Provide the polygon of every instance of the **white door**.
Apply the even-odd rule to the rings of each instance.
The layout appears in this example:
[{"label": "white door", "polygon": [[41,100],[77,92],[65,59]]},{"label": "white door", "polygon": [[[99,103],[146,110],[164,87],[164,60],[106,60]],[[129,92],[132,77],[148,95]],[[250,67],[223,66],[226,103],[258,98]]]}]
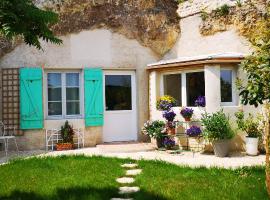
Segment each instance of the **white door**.
[{"label": "white door", "polygon": [[137,127],[136,104],[136,94],[135,71],[104,71],[104,104],[105,102],[104,112],[103,140],[105,142],[130,141],[134,141],[137,140]]}]

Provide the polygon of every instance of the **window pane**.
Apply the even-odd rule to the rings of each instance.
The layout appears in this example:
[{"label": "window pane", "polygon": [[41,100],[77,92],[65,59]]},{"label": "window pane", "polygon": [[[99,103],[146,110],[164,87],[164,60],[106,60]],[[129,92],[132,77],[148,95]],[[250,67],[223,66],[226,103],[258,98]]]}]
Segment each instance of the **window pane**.
[{"label": "window pane", "polygon": [[66,98],[67,102],[69,100],[79,100],[79,88],[66,88]]},{"label": "window pane", "polygon": [[62,101],[61,88],[48,88],[48,101]]},{"label": "window pane", "polygon": [[61,87],[61,74],[59,73],[48,73],[47,79],[48,83],[48,87]]},{"label": "window pane", "polygon": [[177,106],[181,106],[181,100],[182,102],[181,93],[181,74],[172,74],[168,75],[164,75],[164,95],[169,95],[173,97],[177,100]]},{"label": "window pane", "polygon": [[105,78],[105,92],[106,106],[106,110],[132,110],[131,89],[131,76],[129,75],[106,75]]},{"label": "window pane", "polygon": [[187,106],[195,106],[195,102],[198,97],[201,96],[205,96],[205,87],[204,72],[196,72],[192,73],[187,73],[186,76],[187,100]]},{"label": "window pane", "polygon": [[67,115],[76,115],[80,114],[80,103],[78,102],[67,102],[66,107]]},{"label": "window pane", "polygon": [[66,86],[69,87],[79,87],[79,73],[67,73],[66,76]]},{"label": "window pane", "polygon": [[62,103],[60,102],[49,102],[48,105],[48,115],[62,115]]},{"label": "window pane", "polygon": [[232,102],[232,70],[221,70],[221,80],[220,78],[221,82],[221,102]]}]

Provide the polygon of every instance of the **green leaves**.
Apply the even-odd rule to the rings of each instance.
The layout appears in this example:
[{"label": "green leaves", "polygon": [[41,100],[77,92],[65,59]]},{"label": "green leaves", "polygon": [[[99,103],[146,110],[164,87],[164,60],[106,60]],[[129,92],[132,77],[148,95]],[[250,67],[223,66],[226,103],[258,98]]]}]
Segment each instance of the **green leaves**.
[{"label": "green leaves", "polygon": [[56,44],[61,44],[62,40],[54,36],[53,32],[50,30],[50,26],[54,25],[58,20],[58,15],[54,12],[42,10],[35,6],[31,0],[1,0],[0,5],[0,34],[9,39],[13,39],[16,36],[22,36],[25,43],[31,46],[35,46],[36,48],[41,49],[41,45],[39,39]]},{"label": "green leaves", "polygon": [[203,114],[202,119],[202,124],[204,128],[203,132],[203,136],[207,139],[211,141],[216,140],[227,139],[229,139],[233,138],[234,134],[234,131],[233,131],[229,122],[229,116],[228,118],[222,110],[221,111],[211,114],[205,113],[207,114]]},{"label": "green leaves", "polygon": [[252,55],[248,57],[242,62],[241,66],[243,70],[247,75],[248,79],[246,84],[237,84],[238,88],[240,91],[240,95],[242,98],[242,103],[246,105],[247,104],[253,105],[257,107],[259,104],[263,104],[264,101],[270,102],[270,15],[270,8],[268,8],[268,12],[266,17],[259,24],[259,25],[253,34],[252,40],[251,41],[254,46],[256,50]]}]

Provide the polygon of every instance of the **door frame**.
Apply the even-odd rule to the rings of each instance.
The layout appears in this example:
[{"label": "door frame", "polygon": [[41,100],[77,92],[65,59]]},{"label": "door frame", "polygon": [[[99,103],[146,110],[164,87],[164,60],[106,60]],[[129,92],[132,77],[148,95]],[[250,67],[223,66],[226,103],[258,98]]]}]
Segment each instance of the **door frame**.
[{"label": "door frame", "polygon": [[[104,115],[106,115],[106,113],[113,114],[129,113],[133,113],[135,121],[131,123],[134,123],[136,135],[135,140],[136,142],[138,139],[138,124],[137,105],[137,94],[136,75],[136,71],[134,70],[103,70],[103,96],[104,100],[103,101],[104,111]],[[131,96],[132,106],[132,110],[110,111],[106,111],[106,104],[105,81],[105,76],[107,75],[131,75]],[[104,133],[103,135],[103,142],[104,140]],[[105,125],[105,120],[104,123]],[[129,140],[132,141],[134,140]]]}]

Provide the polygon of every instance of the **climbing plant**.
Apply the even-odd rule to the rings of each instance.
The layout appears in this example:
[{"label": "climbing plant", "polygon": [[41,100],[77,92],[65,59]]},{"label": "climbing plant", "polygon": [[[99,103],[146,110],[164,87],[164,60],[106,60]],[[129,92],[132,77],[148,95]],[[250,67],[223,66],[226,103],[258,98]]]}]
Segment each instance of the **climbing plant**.
[{"label": "climbing plant", "polygon": [[50,26],[58,22],[58,16],[54,12],[42,10],[35,6],[32,0],[0,0],[0,36],[4,36],[6,38],[10,40],[17,36],[21,36],[26,44],[33,46],[41,50],[41,45],[39,39],[45,40],[47,42],[51,42],[59,45],[62,41],[54,35],[52,31],[50,30]]}]

